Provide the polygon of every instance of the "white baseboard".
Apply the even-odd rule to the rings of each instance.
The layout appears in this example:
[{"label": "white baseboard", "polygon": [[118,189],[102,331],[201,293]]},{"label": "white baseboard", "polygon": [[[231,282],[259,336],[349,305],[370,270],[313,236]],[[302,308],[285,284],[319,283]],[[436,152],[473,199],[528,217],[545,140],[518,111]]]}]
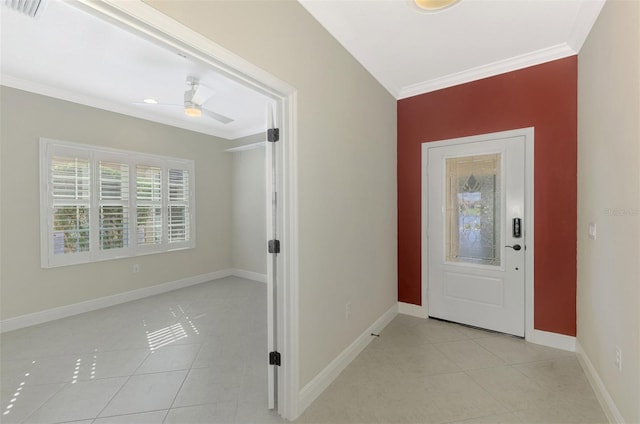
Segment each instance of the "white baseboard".
[{"label": "white baseboard", "polygon": [[18,316],[0,321],[0,333],[11,331],[71,316],[104,308],[155,295],[226,277],[233,275],[232,270],[224,270],[203,274],[130,291],[73,304],[50,309],[34,313]]},{"label": "white baseboard", "polygon": [[402,314],[416,317],[421,318],[428,318],[428,313],[427,308],[423,305],[418,305],[401,302],[398,302],[398,313]]},{"label": "white baseboard", "polygon": [[594,391],[598,400],[610,423],[615,423],[624,424],[625,421],[606,388],[598,373],[580,343],[576,340],[576,349],[577,357],[584,371],[586,376]]},{"label": "white baseboard", "polygon": [[391,308],[380,317],[343,351],[311,381],[302,388],[299,393],[298,410],[301,415],[305,410],[339,375],[362,351],[372,340],[371,333],[379,333],[385,326],[391,322],[398,312],[398,305],[394,304]]},{"label": "white baseboard", "polygon": [[561,334],[548,332],[534,329],[533,331],[526,334],[526,341],[533,343],[555,348],[572,352],[576,352],[576,341],[575,337]]},{"label": "white baseboard", "polygon": [[267,274],[263,274],[239,269],[230,269],[231,275],[247,279],[264,283],[267,283]]}]

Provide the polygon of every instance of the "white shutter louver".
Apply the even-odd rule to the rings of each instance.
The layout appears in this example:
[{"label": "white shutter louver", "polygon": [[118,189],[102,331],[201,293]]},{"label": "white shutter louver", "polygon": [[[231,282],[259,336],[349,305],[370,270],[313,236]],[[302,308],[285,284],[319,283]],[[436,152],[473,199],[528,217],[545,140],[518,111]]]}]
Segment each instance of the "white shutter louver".
[{"label": "white shutter louver", "polygon": [[84,252],[88,252],[90,248],[90,239],[89,235],[90,227],[90,163],[88,159],[73,157],[53,156],[50,165],[50,181],[53,215],[53,254],[57,255]]},{"label": "white shutter louver", "polygon": [[160,167],[141,165],[136,165],[136,217],[137,245],[154,245],[162,243],[162,170]]},{"label": "white shutter louver", "polygon": [[129,167],[127,164],[99,161],[99,167],[100,193],[99,206],[100,236],[99,241],[101,250],[106,250],[129,247]]},{"label": "white shutter louver", "polygon": [[168,187],[169,191],[168,206],[168,241],[171,243],[188,241],[190,238],[190,215],[189,204],[190,200],[189,171],[182,169],[168,169]]}]

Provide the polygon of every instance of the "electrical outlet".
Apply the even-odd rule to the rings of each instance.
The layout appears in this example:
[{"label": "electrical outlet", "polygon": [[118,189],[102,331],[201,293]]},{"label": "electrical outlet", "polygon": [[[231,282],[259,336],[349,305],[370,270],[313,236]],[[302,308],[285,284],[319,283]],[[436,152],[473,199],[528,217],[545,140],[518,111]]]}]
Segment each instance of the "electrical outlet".
[{"label": "electrical outlet", "polygon": [[350,319],[351,315],[351,302],[347,302],[345,305],[345,319],[348,320]]},{"label": "electrical outlet", "polygon": [[616,366],[620,372],[622,369],[622,354],[620,349],[617,345],[615,348],[615,362]]},{"label": "electrical outlet", "polygon": [[134,264],[132,269],[133,273],[138,273],[140,272],[140,268],[139,264]]}]

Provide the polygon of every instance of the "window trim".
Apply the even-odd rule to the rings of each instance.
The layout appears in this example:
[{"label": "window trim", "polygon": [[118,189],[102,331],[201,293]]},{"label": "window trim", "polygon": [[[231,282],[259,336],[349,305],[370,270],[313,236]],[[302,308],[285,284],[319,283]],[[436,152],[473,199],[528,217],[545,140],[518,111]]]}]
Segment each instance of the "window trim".
[{"label": "window trim", "polygon": [[[41,268],[49,268],[80,264],[196,248],[195,160],[191,160],[103,147],[45,138],[39,138],[40,182],[40,238]],[[53,201],[50,184],[51,161],[52,156],[64,156],[88,158],[90,163],[89,229],[90,251],[70,254],[55,255],[53,251]],[[100,161],[126,164],[129,168],[128,233],[128,246],[114,249],[102,250],[99,241],[100,233],[99,209],[100,205]],[[161,198],[162,234],[160,243],[153,245],[137,245],[137,218],[136,165],[146,165],[161,167]],[[188,213],[189,241],[169,242],[168,231],[169,187],[168,181],[169,169],[185,170],[189,173],[188,200],[189,215]]]}]

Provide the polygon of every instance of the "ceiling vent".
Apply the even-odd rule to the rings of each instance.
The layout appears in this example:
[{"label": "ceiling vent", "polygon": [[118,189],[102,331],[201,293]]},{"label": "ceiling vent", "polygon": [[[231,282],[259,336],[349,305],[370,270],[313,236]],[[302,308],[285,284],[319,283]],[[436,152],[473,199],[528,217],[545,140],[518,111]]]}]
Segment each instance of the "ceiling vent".
[{"label": "ceiling vent", "polygon": [[36,18],[40,16],[46,8],[47,4],[49,0],[0,0],[4,6],[16,11],[24,14],[30,17]]}]

